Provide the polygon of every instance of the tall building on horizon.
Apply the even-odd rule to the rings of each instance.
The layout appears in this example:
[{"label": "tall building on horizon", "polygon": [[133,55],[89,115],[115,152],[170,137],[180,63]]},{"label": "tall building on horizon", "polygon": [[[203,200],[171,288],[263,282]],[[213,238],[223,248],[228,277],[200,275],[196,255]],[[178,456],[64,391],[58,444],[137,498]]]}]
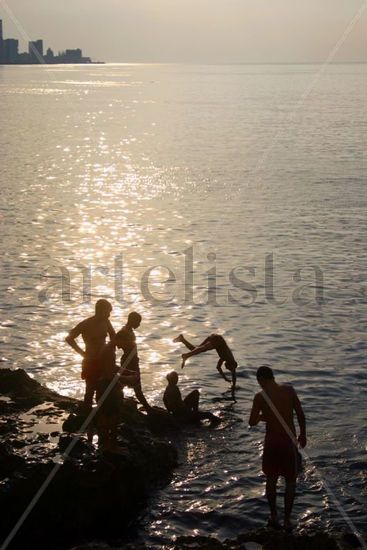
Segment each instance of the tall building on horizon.
[{"label": "tall building on horizon", "polygon": [[4,61],[3,60],[3,23],[1,19],[0,20],[0,62]]},{"label": "tall building on horizon", "polygon": [[93,63],[89,57],[83,57],[81,48],[71,49],[67,49],[55,55],[52,49],[48,47],[46,55],[44,57],[43,40],[41,39],[28,42],[28,52],[19,53],[19,40],[12,38],[4,39],[3,30],[3,20],[0,18],[0,65],[31,65],[44,63],[49,64],[59,64],[73,63],[78,64]]},{"label": "tall building on horizon", "polygon": [[29,55],[32,63],[41,63],[43,58],[43,40],[39,39],[40,40],[30,41],[29,44]]},{"label": "tall building on horizon", "polygon": [[19,40],[10,38],[8,39],[3,40],[3,58],[5,62],[6,63],[13,64],[17,62],[18,57],[19,53],[18,50],[19,44]]}]

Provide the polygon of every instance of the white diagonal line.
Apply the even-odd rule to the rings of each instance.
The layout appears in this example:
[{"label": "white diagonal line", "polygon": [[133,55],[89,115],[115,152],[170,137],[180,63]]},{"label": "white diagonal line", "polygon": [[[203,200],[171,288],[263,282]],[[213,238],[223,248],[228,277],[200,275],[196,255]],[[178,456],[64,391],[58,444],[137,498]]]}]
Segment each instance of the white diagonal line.
[{"label": "white diagonal line", "polygon": [[[20,34],[24,40],[30,44],[30,48],[32,52],[36,57],[40,64],[47,68],[46,74],[48,81],[48,85],[53,84],[57,76],[56,72],[52,68],[52,64],[46,62],[44,58],[33,45],[32,41],[24,27],[17,18],[14,13],[8,5],[6,0],[0,0],[0,8],[2,7],[9,17],[14,24]],[[68,104],[68,107],[76,113],[79,113],[75,103],[69,98],[68,94],[63,94],[63,97]]]},{"label": "white diagonal line", "polygon": [[[14,538],[31,512],[34,508],[62,466],[60,463],[55,465],[42,484],[20,517],[7,537],[1,545],[0,550],[5,550]],[[90,413],[62,455],[65,460],[68,457],[83,433],[84,433],[104,402],[107,397],[118,381],[121,373],[129,364],[134,354],[134,349],[129,354],[126,361],[112,380],[101,397],[96,407]],[[0,7],[2,7],[14,24],[22,37],[27,42],[32,42],[25,29],[16,17],[5,0],[0,0]],[[31,43],[30,45],[31,50],[41,65],[46,65],[45,59]],[[50,81],[50,70],[47,73]]]},{"label": "white diagonal line", "polygon": [[43,57],[34,46],[32,42],[24,28],[7,4],[6,0],[0,0],[0,4],[3,8],[16,27],[22,37],[29,45],[33,54],[36,56],[40,64],[46,64],[46,63]]},{"label": "white diagonal line", "polygon": [[[312,461],[310,457],[303,448],[302,452],[309,462],[313,465],[314,469],[321,481],[327,493],[333,502],[342,517],[360,543],[363,550],[367,550],[367,545],[343,506],[338,499],[328,483],[327,483],[317,466]],[[293,443],[297,448],[298,444],[296,437],[270,398],[263,389],[261,395],[264,399]]]}]

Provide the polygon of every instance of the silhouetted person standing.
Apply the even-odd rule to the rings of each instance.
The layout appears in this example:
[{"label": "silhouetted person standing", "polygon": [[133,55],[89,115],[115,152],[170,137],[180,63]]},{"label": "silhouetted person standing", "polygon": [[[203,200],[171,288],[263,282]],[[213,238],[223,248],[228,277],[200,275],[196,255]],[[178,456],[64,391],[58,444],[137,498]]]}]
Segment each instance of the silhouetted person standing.
[{"label": "silhouetted person standing", "polygon": [[[84,407],[88,410],[92,407],[94,394],[96,390],[99,374],[101,367],[101,356],[105,347],[107,335],[113,340],[115,332],[109,320],[112,309],[111,303],[104,299],[99,299],[95,305],[95,315],[81,322],[71,330],[65,340],[77,353],[83,357],[82,366],[82,377],[85,381]],[[81,335],[85,345],[84,351],[77,343],[76,338]]]},{"label": "silhouetted person standing", "polygon": [[[261,420],[266,422],[266,431],[262,463],[262,468],[266,478],[266,492],[271,514],[269,526],[279,528],[276,500],[276,487],[279,476],[285,477],[284,528],[289,531],[292,529],[291,514],[295,495],[296,481],[300,465],[300,457],[297,447],[297,443],[302,448],[306,446],[306,420],[301,404],[294,388],[290,385],[276,383],[272,369],[267,366],[261,366],[257,372],[257,380],[263,391],[256,394],[254,399],[249,421],[249,426],[256,426]],[[295,411],[300,429],[300,434],[297,441],[293,417]]]},{"label": "silhouetted person standing", "polygon": [[223,336],[216,334],[212,334],[203,341],[200,345],[196,347],[192,344],[181,334],[172,341],[177,342],[182,342],[190,351],[187,353],[182,354],[182,368],[184,367],[188,358],[212,350],[216,350],[219,356],[219,360],[216,367],[222,378],[228,382],[231,382],[224,373],[222,367],[224,363],[224,367],[231,372],[232,384],[231,388],[233,397],[234,397],[236,382],[236,370],[238,365],[234,358],[233,354]]},{"label": "silhouetted person standing", "polygon": [[147,412],[151,411],[151,407],[148,403],[142,391],[140,370],[138,352],[136,342],[136,338],[134,330],[140,326],[142,318],[140,314],[136,312],[131,312],[128,316],[128,320],[125,326],[116,334],[115,343],[117,347],[123,350],[123,354],[121,358],[121,376],[128,375],[137,375],[137,382],[132,386],[138,400]]}]

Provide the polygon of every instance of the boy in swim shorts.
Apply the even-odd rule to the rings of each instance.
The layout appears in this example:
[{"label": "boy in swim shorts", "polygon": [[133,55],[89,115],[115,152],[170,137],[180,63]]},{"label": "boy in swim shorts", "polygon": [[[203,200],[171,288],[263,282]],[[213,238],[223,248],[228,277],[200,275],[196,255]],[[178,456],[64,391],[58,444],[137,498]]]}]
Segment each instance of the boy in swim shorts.
[{"label": "boy in swim shorts", "polygon": [[[288,384],[279,384],[275,381],[272,369],[264,365],[257,370],[257,380],[263,390],[255,395],[249,421],[249,426],[255,426],[261,421],[266,422],[266,431],[262,461],[262,469],[266,477],[266,493],[271,515],[268,523],[270,527],[280,528],[276,504],[276,487],[279,476],[285,477],[284,514],[284,528],[288,531],[292,531],[291,515],[296,489],[296,481],[300,466],[300,455],[297,448],[298,444],[302,448],[306,446],[306,421],[301,404],[294,388]],[[300,430],[299,438],[296,438],[296,431],[293,420],[294,411],[296,414]]]},{"label": "boy in swim shorts", "polygon": [[[111,303],[104,299],[99,299],[95,305],[95,314],[81,322],[71,330],[65,340],[83,359],[81,377],[85,382],[84,408],[86,413],[90,411],[93,405],[93,400],[101,366],[101,355],[105,347],[107,335],[111,340],[115,337],[115,332],[109,319],[112,309]],[[81,335],[85,345],[84,349],[80,347],[76,340]]]}]

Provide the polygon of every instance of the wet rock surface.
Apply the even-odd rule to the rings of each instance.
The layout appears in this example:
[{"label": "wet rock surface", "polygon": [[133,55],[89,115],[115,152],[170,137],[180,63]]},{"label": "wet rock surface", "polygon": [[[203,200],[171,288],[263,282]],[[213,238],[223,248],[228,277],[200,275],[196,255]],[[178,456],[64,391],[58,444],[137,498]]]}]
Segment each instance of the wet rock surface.
[{"label": "wet rock surface", "polygon": [[[135,400],[121,400],[121,421],[118,438],[122,451],[118,454],[99,452],[97,446],[88,440],[87,434],[75,435],[85,418],[77,414],[81,404],[77,400],[61,396],[39,384],[22,370],[0,369],[0,497],[1,515],[0,532],[1,542],[5,539],[31,501],[48,478],[50,482],[15,538],[9,548],[64,548],[73,543],[122,534],[142,508],[145,499],[151,490],[168,482],[177,460],[176,451],[170,443],[152,434],[146,416],[137,410]],[[65,458],[64,453],[69,450],[73,441],[73,447]]]},{"label": "wet rock surface", "polygon": [[[22,370],[0,369],[0,504],[1,508],[0,539],[1,544],[49,476],[53,478],[9,548],[19,549],[90,550],[153,550],[151,546],[122,539],[143,509],[150,492],[168,482],[177,461],[176,451],[169,442],[170,430],[177,430],[178,426],[163,410],[157,408],[149,418],[137,410],[136,402],[131,399],[123,400],[120,411],[119,444],[123,449],[121,454],[100,453],[95,445],[83,434],[75,440],[75,434],[86,419],[78,413],[81,404],[77,400],[61,396],[39,384]],[[236,539],[221,542],[214,538],[195,536],[181,537],[158,547],[165,550],[291,550],[326,550],[360,548],[359,542],[353,534],[328,533],[321,531],[295,532],[291,534],[264,528],[245,533]],[[76,441],[67,459],[63,454]],[[160,436],[163,432],[166,436],[164,440]]]},{"label": "wet rock surface", "polygon": [[[344,535],[339,533],[331,534],[325,533],[321,531],[317,531],[306,533],[288,534],[284,532],[278,532],[265,528],[248,532],[240,536],[234,540],[228,540],[221,542],[214,538],[195,536],[180,537],[175,541],[160,547],[161,550],[346,550],[361,547],[356,545],[356,541],[347,540],[354,535]],[[153,547],[142,544],[135,544],[120,542],[108,544],[100,542],[71,547],[70,550],[153,550]]]},{"label": "wet rock surface", "polygon": [[[221,542],[214,538],[195,536],[180,537],[175,541],[160,547],[163,550],[346,550],[359,547],[348,540],[352,535],[347,536],[339,533],[329,534],[321,531],[317,531],[305,533],[289,534],[282,532],[277,532],[270,529],[265,528],[245,533],[234,540],[228,540]],[[153,550],[153,547],[142,544],[126,543],[122,541],[108,544],[101,542],[97,542],[71,547],[70,550]]]}]

